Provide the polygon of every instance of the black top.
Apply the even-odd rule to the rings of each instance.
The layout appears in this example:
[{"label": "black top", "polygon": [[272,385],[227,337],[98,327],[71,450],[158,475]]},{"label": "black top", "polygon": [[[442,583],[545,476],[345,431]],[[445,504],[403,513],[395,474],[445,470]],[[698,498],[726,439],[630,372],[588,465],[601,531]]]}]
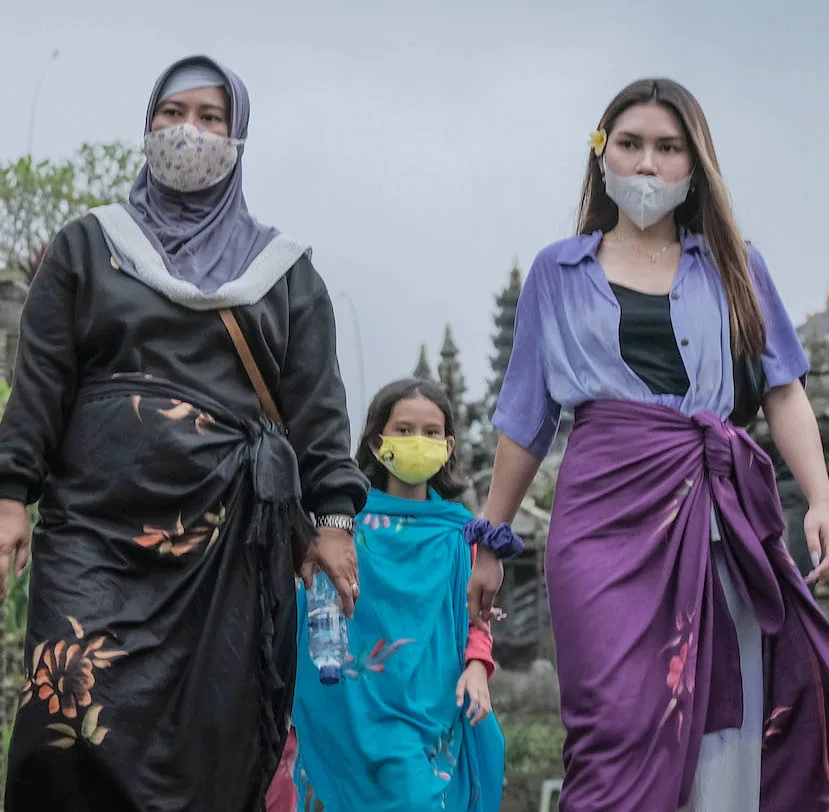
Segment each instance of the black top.
[{"label": "black top", "polygon": [[669,296],[643,293],[614,283],[609,283],[620,305],[621,313],[619,333],[621,352],[624,361],[641,378],[654,394],[686,395],[690,382],[676,340],[671,320]]},{"label": "black top", "polygon": [[[91,214],[66,226],[55,239],[33,282],[22,316],[13,390],[0,427],[0,497],[29,502],[37,500],[50,468],[61,456],[61,442],[77,394],[89,380],[139,372],[168,380],[211,397],[237,415],[254,419],[260,414],[260,404],[217,311],[196,312],[175,304],[114,266],[100,226]],[[257,363],[276,400],[298,459],[305,508],[318,513],[359,513],[366,498],[367,482],[351,458],[349,425],[344,388],[337,363],[333,309],[324,282],[304,255],[259,303],[234,310]]]}]

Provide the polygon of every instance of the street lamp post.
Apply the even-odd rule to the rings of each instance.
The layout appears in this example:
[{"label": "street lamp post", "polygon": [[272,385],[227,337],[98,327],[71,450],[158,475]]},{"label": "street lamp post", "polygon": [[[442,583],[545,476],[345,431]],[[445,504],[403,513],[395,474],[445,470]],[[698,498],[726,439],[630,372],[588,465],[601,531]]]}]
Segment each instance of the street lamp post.
[{"label": "street lamp post", "polygon": [[27,153],[31,156],[33,152],[34,135],[37,106],[42,85],[50,67],[58,59],[60,51],[54,48],[49,59],[42,70],[37,80],[32,100],[29,123],[27,147]]}]

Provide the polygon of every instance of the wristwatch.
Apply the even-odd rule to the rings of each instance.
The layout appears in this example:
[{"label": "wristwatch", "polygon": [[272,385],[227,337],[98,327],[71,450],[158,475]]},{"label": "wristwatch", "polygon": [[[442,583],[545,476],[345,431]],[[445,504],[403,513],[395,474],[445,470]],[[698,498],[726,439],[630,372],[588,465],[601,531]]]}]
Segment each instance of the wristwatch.
[{"label": "wristwatch", "polygon": [[353,536],[355,531],[355,520],[352,516],[333,514],[327,515],[314,516],[314,521],[317,528],[329,527],[343,530]]}]

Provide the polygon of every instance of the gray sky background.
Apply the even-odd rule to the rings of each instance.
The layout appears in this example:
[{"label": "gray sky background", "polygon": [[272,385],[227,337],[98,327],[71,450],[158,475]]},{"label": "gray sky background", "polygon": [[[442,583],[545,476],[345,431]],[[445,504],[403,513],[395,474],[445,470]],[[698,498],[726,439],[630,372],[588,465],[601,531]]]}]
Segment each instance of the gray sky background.
[{"label": "gray sky background", "polygon": [[110,0],[1,0],[0,159],[24,153],[36,79],[54,47],[62,53],[45,78],[36,114],[35,156],[66,156],[83,141],[140,140],[147,96],[158,73],[174,58],[204,52],[233,67],[249,85],[253,114],[245,163],[245,188],[250,209],[262,220],[314,245],[315,263],[328,284],[338,313],[341,361],[354,420],[359,422],[362,399],[354,322],[342,290],[356,303],[365,356],[366,398],[384,383],[410,372],[425,340],[435,366],[445,324],[452,322],[471,396],[482,395],[489,372],[494,294],[505,285],[514,257],[524,273],[541,247],[571,233],[587,151],[586,141],[608,100],[627,82],[645,75],[668,75],[694,91],[707,114],[742,229],[763,253],[794,321],[822,308],[829,284],[824,245],[829,174],[825,144],[829,127],[829,4],[822,0],[694,0],[560,0],[471,0],[267,2],[263,0],[127,3]]}]

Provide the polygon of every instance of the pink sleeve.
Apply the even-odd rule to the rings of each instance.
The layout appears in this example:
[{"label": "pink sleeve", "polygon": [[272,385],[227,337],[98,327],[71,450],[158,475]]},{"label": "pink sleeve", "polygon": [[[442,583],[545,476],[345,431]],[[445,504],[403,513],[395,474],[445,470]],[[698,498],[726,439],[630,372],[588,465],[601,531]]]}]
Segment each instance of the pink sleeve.
[{"label": "pink sleeve", "polygon": [[276,773],[266,795],[266,812],[294,812],[297,806],[298,795],[293,776],[294,765],[297,753],[297,740],[295,731],[293,727],[289,730],[289,735],[284,752]]},{"label": "pink sleeve", "polygon": [[[480,661],[485,667],[490,678],[495,671],[495,664],[492,655],[493,639],[490,631],[485,632],[475,626],[470,625],[466,650],[466,661],[467,665],[473,661]],[[472,560],[474,564],[476,548],[472,546],[471,551]]]}]

